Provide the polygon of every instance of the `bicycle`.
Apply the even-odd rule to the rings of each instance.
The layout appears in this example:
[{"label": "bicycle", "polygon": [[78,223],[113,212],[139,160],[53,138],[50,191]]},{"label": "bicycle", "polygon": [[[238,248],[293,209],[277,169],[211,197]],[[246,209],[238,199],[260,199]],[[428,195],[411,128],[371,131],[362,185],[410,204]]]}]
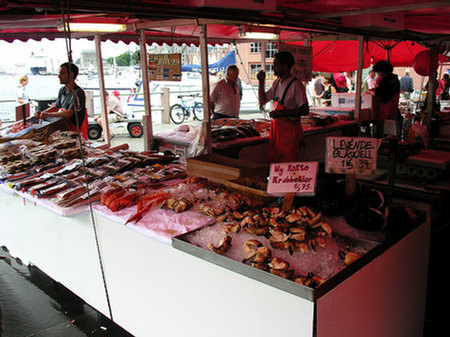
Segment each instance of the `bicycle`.
[{"label": "bicycle", "polygon": [[[178,103],[171,106],[170,111],[170,118],[175,124],[179,124],[183,123],[186,118],[190,117],[192,111],[193,116],[195,120],[202,121],[204,117],[203,112],[203,103],[195,101],[195,97],[199,97],[200,93],[185,95],[178,95],[177,97],[181,100],[181,104]],[[189,97],[186,100],[185,97]]]}]

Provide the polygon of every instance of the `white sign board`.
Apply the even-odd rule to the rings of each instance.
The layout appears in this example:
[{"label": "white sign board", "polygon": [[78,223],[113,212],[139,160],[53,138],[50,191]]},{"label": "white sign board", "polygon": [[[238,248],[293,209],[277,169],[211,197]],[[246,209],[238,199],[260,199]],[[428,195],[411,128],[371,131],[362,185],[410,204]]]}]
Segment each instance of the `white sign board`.
[{"label": "white sign board", "polygon": [[287,51],[291,52],[295,60],[295,64],[291,70],[291,75],[295,76],[300,80],[305,82],[309,82],[312,77],[312,47],[295,45],[286,44],[280,43],[278,47],[278,51]]},{"label": "white sign board", "polygon": [[280,195],[288,193],[294,193],[298,195],[313,195],[315,191],[316,181],[318,169],[318,162],[292,162],[290,163],[273,163],[270,167],[270,172],[267,192],[271,194]]},{"label": "white sign board", "polygon": [[327,137],[326,144],[325,169],[327,173],[354,174],[371,174],[376,171],[377,161],[377,151],[381,141],[380,139],[359,137]]}]

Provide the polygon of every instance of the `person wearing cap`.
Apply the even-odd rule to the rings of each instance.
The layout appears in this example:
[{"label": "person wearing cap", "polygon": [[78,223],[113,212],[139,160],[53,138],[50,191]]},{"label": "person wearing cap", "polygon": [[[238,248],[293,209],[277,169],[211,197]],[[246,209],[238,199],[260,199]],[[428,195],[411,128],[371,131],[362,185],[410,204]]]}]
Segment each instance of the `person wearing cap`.
[{"label": "person wearing cap", "polygon": [[411,70],[407,69],[405,71],[405,75],[400,78],[400,91],[403,97],[407,99],[409,99],[411,95],[414,91],[413,79],[410,75],[410,71]]},{"label": "person wearing cap", "polygon": [[374,91],[374,114],[378,124],[378,137],[380,138],[384,136],[384,121],[394,119],[399,116],[399,112],[398,105],[400,93],[400,82],[397,75],[393,73],[393,67],[391,63],[385,60],[383,60],[376,63],[373,68],[377,75],[380,79]]},{"label": "person wearing cap", "polygon": [[[124,117],[124,113],[123,108],[121,103],[115,95],[111,96],[108,91],[105,91],[105,96],[108,115],[108,124],[115,123],[122,121]],[[95,119],[104,131],[104,124],[103,119],[101,115],[95,117]],[[116,136],[110,129],[109,132],[110,139]],[[102,137],[98,140],[103,142],[104,136],[102,131]]]},{"label": "person wearing cap", "polygon": [[24,104],[29,102],[29,97],[26,91],[26,87],[29,81],[29,77],[27,75],[23,75],[19,77],[19,84],[17,88],[16,101],[18,105]]},{"label": "person wearing cap", "polygon": [[291,68],[295,65],[295,60],[292,54],[286,51],[275,53],[273,64],[273,70],[278,79],[274,81],[270,89],[266,93],[265,88],[265,72],[262,70],[256,75],[259,82],[258,90],[259,104],[263,106],[269,101],[273,101],[273,109],[270,113],[271,123],[269,138],[268,155],[268,163],[293,162],[301,160],[301,144],[303,140],[303,132],[301,122],[301,116],[309,114],[309,107],[305,88],[300,80],[291,75]]}]

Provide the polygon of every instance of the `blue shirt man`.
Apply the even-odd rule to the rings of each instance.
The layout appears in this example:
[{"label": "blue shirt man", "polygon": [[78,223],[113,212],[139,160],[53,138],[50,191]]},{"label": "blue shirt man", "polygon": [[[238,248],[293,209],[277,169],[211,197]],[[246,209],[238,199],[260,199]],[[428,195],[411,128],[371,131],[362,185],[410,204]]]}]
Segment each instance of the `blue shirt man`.
[{"label": "blue shirt man", "polygon": [[413,81],[412,77],[408,74],[410,74],[410,71],[406,69],[405,74],[400,80],[400,92],[407,98],[409,98],[410,94],[414,92],[414,88]]}]

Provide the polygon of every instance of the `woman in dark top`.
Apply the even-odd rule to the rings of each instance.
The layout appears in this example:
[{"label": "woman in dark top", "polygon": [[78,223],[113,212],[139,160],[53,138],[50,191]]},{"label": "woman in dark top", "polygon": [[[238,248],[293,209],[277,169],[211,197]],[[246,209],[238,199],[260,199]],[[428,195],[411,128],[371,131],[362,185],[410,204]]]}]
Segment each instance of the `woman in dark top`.
[{"label": "woman in dark top", "polygon": [[334,82],[333,75],[331,74],[326,74],[322,75],[322,82],[324,86],[324,90],[320,96],[318,98],[320,99],[321,105],[326,106],[331,106],[331,101],[332,95],[333,93],[337,93],[337,88],[335,83]]}]

